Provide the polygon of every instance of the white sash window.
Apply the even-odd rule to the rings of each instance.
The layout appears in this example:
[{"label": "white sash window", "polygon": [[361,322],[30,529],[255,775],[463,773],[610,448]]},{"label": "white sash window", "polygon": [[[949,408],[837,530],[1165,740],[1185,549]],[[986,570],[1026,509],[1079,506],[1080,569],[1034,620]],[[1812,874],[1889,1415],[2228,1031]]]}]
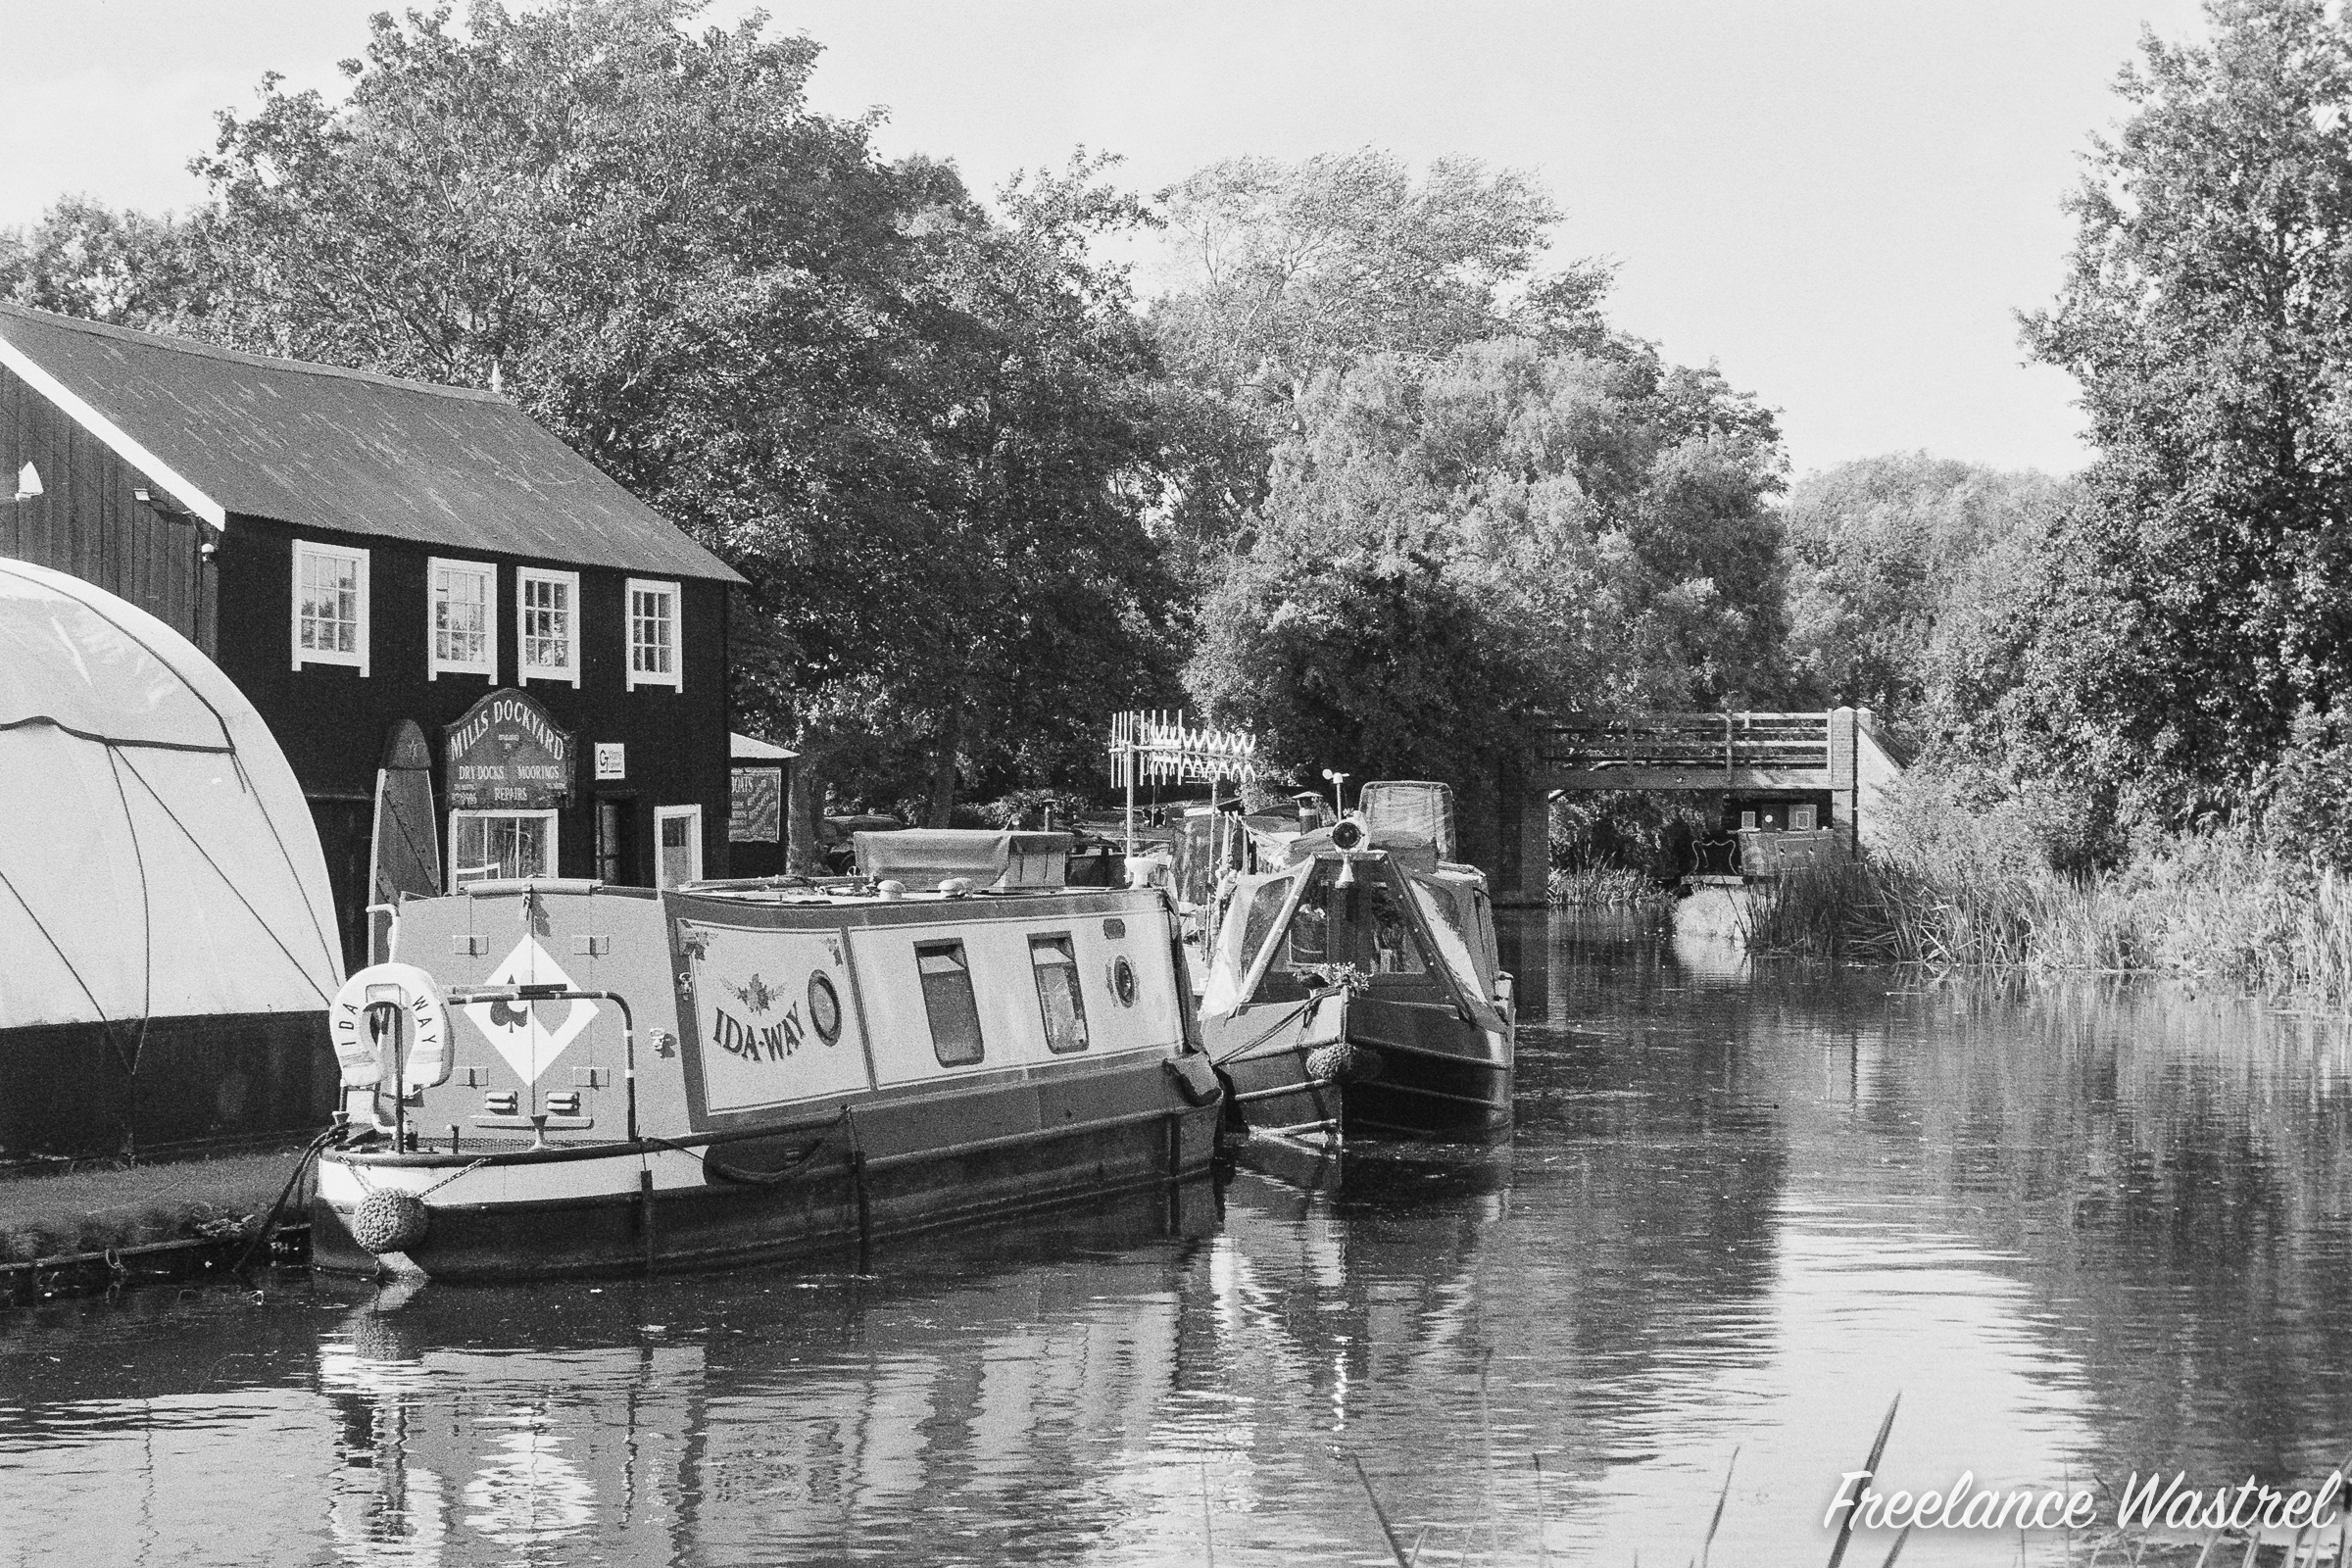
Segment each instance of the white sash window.
[{"label": "white sash window", "polygon": [[496,567],[490,564],[434,559],[428,561],[428,680],[443,674],[479,674],[496,682]]},{"label": "white sash window", "polygon": [[579,685],[579,574],[520,567],[517,573],[518,680],[525,685],[532,679]]},{"label": "white sash window", "polygon": [[680,593],[677,583],[631,578],[626,580],[628,658],[624,684],[631,690],[643,685],[660,685],[682,691],[682,649],[680,645]]},{"label": "white sash window", "polygon": [[307,663],[340,664],[357,668],[364,677],[368,671],[368,552],[364,549],[325,545],[298,540],[293,545],[292,603],[292,667],[299,670]]}]

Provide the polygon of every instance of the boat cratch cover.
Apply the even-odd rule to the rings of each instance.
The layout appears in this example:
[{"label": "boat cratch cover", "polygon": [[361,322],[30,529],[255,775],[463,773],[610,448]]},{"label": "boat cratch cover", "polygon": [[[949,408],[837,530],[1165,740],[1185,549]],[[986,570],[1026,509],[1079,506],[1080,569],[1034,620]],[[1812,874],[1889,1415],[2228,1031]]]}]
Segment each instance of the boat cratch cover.
[{"label": "boat cratch cover", "polygon": [[856,832],[855,843],[859,868],[868,878],[901,880],[910,887],[928,890],[947,878],[963,877],[979,888],[1034,888],[1062,886],[1067,858],[1075,838],[1060,832],[967,830],[918,830],[895,832]]},{"label": "boat cratch cover", "polygon": [[306,801],[274,739],[231,681],[183,637],[120,598],[65,574],[0,558],[0,1042],[28,1027],[98,1024],[95,1034],[55,1036],[113,1051],[132,1074],[149,1019],[323,1011],[340,983],[341,966],[325,868]]}]

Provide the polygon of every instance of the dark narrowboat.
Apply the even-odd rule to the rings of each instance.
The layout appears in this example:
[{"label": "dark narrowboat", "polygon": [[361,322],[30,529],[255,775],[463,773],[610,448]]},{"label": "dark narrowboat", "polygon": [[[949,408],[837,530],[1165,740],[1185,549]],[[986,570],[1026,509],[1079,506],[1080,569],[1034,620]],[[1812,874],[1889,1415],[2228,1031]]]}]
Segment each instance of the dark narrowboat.
[{"label": "dark narrowboat", "polygon": [[1287,863],[1261,874],[1238,874],[1216,924],[1200,1026],[1231,1102],[1231,1114],[1253,1133],[1326,1139],[1359,1133],[1479,1140],[1500,1136],[1509,1128],[1516,1035],[1511,977],[1497,967],[1498,950],[1485,878],[1476,868],[1441,859],[1435,835],[1349,818],[1287,842]]}]

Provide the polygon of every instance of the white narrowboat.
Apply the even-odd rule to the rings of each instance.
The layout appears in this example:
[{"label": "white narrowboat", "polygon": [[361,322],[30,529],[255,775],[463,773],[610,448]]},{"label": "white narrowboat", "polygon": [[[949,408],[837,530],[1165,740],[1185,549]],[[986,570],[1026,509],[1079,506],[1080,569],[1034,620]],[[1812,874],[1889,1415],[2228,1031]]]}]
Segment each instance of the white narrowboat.
[{"label": "white narrowboat", "polygon": [[956,1223],[1175,1184],[1205,1172],[1213,1154],[1222,1095],[1200,1043],[1173,907],[1158,891],[1022,887],[1042,859],[998,849],[978,877],[944,876],[932,891],[905,892],[893,878],[709,884],[668,892],[560,880],[486,882],[398,907],[395,960],[355,974],[331,1013],[346,1097],[333,1146],[322,1151],[312,1216],[314,1266],[334,1273],[392,1269],[443,1279],[501,1279],[681,1269],[806,1254]]}]

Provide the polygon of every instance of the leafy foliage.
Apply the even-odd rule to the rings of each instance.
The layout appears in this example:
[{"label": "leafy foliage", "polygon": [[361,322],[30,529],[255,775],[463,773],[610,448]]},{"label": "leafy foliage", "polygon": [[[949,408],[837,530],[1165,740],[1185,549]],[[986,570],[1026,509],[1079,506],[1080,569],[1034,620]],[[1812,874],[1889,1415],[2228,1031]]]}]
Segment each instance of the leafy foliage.
[{"label": "leafy foliage", "polygon": [[1228,159],[1198,172],[1167,193],[1170,220],[1196,286],[1161,302],[1158,324],[1172,355],[1189,372],[1221,389],[1254,388],[1269,399],[1296,403],[1315,375],[1380,352],[1432,356],[1494,334],[1505,325],[1499,291],[1530,271],[1558,210],[1530,174],[1512,170],[1491,175],[1475,159],[1441,158],[1417,181],[1395,155],[1368,149],[1291,164],[1255,157]]},{"label": "leafy foliage", "polygon": [[1179,285],[1153,303],[1151,324],[1177,378],[1169,390],[1175,489],[1164,529],[1195,580],[1202,580],[1265,498],[1275,445],[1298,430],[1301,406],[1316,378],[1381,353],[1430,359],[1497,335],[1538,335],[1554,347],[1591,347],[1608,337],[1597,309],[1609,273],[1599,263],[1577,263],[1555,277],[1530,281],[1557,209],[1530,173],[1490,171],[1474,159],[1439,158],[1418,178],[1393,154],[1367,149],[1290,163],[1250,156],[1212,163],[1164,194]]},{"label": "leafy foliage", "polygon": [[2070,276],[2055,306],[2025,323],[2033,352],[2078,376],[2099,456],[2066,523],[2043,656],[2062,714],[2099,744],[2089,763],[2109,789],[2140,782],[2150,809],[2176,824],[2231,805],[2288,742],[2297,713],[2331,709],[2352,682],[2352,600],[2346,596],[2347,498],[2352,492],[2352,290],[2341,263],[2352,241],[2352,36],[2314,0],[2211,0],[2211,44],[2174,47],[2150,37],[2120,88],[2133,110],[2116,140],[2095,142],[2088,180],[2071,205],[2080,228]]},{"label": "leafy foliage", "polygon": [[13,304],[121,325],[159,330],[181,328],[210,313],[218,281],[210,248],[212,216],[208,211],[186,220],[113,210],[82,196],[66,196],[28,230],[0,229],[0,295]]},{"label": "leafy foliage", "polygon": [[1928,717],[1946,723],[2000,694],[1995,690],[1973,691],[1955,704],[1954,691],[1982,662],[1981,644],[2006,629],[2011,592],[2034,575],[2033,546],[2050,531],[2065,501],[2066,487],[2038,473],[2007,473],[1917,452],[1846,463],[1793,484],[1784,514],[1789,559],[1789,641],[1796,692],[1809,704],[1870,706],[1881,719],[1919,729]]},{"label": "leafy foliage", "polygon": [[1100,161],[1006,191],[1004,222],[990,218],[944,164],[876,160],[865,122],[838,122],[807,108],[815,44],[762,36],[761,18],[689,36],[685,0],[569,0],[522,15],[479,4],[461,34],[445,10],[400,23],[380,16],[343,106],[267,83],[251,116],[222,115],[217,151],[198,162],[220,201],[219,245],[230,286],[208,328],[253,348],[449,382],[502,387],[568,441],[752,578],[735,659],[739,715],[799,745],[813,768],[887,795],[890,780],[927,774],[931,815],[944,822],[960,775],[992,763],[1039,773],[1067,767],[1100,714],[1164,688],[1169,589],[1140,520],[1154,497],[1152,358],[1116,274],[1087,265],[1086,236],[1140,215],[1098,180]]},{"label": "leafy foliage", "polygon": [[1226,561],[1186,680],[1212,719],[1255,728],[1278,759],[1379,776],[1437,777],[1482,787],[1536,713],[1625,703],[1716,701],[1770,678],[1782,631],[1777,523],[1764,502],[1778,484],[1778,445],[1770,418],[1710,374],[1669,370],[1650,358],[1604,360],[1550,354],[1527,339],[1473,343],[1432,363],[1383,354],[1317,380],[1300,406],[1301,431],[1278,449],[1270,497],[1249,546]]}]

